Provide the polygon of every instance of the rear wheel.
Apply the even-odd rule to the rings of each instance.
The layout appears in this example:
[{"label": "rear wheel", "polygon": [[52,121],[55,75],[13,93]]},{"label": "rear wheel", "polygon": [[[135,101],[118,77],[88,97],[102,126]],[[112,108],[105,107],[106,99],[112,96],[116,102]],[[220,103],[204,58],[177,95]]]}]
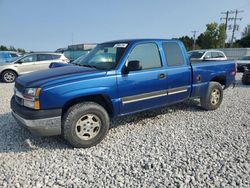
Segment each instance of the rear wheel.
[{"label": "rear wheel", "polygon": [[69,108],[69,109],[65,114],[63,118],[63,122],[62,126],[64,138],[72,145],[75,147],[80,147],[84,148],[93,146],[97,144],[103,140],[107,133],[109,129],[109,123],[110,125],[109,117],[107,111],[103,107],[96,103],[92,102],[83,102],[85,103],[80,103],[73,106]]},{"label": "rear wheel", "polygon": [[2,80],[7,83],[11,83],[15,81],[17,77],[17,75],[14,71],[8,70],[6,72],[5,70],[2,74]]},{"label": "rear wheel", "polygon": [[217,109],[220,105],[223,99],[223,90],[221,84],[217,82],[210,82],[208,88],[206,95],[200,98],[201,105],[202,107],[207,110],[213,110]]},{"label": "rear wheel", "polygon": [[250,71],[245,71],[243,74],[242,79],[242,83],[246,85],[250,85]]}]

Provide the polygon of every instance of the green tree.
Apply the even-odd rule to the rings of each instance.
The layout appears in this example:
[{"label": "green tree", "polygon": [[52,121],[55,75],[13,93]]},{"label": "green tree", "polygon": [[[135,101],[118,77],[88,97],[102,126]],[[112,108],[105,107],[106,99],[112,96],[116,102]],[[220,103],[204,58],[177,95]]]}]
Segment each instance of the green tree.
[{"label": "green tree", "polygon": [[241,47],[245,47],[243,48],[250,47],[250,35],[249,35],[245,37],[244,37],[238,41],[237,40],[237,44]]},{"label": "green tree", "polygon": [[192,49],[193,41],[193,39],[188,36],[183,36],[177,39],[180,40],[184,43],[184,44],[188,51]]},{"label": "green tree", "polygon": [[242,36],[243,38],[249,36],[250,36],[250,25],[247,25],[244,29],[243,33],[242,31]]},{"label": "green tree", "polygon": [[1,45],[0,47],[0,51],[8,51],[8,48],[5,46]]},{"label": "green tree", "polygon": [[205,32],[200,34],[197,39],[197,43],[201,48],[205,49],[216,48],[223,47],[224,42],[225,42],[226,37],[225,28],[224,30],[225,26],[226,25],[222,24],[218,25],[220,24],[214,22],[206,25],[206,30]]}]

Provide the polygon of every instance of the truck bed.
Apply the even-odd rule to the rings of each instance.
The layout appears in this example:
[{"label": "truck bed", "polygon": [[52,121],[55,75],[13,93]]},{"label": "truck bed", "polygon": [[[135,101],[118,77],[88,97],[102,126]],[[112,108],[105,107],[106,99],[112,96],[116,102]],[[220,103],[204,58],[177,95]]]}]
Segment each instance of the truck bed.
[{"label": "truck bed", "polygon": [[225,90],[229,85],[233,84],[235,79],[234,74],[236,74],[235,69],[236,66],[235,61],[229,60],[225,60],[227,61],[201,61],[193,63],[191,63],[192,71],[193,75],[192,76],[192,82],[193,88],[191,93],[191,97],[198,97],[203,93],[205,93],[209,81],[213,81],[214,80],[219,81],[223,85]]}]

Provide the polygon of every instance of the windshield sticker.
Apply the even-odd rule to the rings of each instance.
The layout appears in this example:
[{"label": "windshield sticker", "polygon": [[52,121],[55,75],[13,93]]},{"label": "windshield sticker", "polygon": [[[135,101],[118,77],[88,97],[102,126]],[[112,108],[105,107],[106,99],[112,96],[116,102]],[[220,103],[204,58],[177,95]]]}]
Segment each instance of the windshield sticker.
[{"label": "windshield sticker", "polygon": [[126,43],[118,43],[120,44],[115,44],[113,48],[126,48],[128,44]]}]

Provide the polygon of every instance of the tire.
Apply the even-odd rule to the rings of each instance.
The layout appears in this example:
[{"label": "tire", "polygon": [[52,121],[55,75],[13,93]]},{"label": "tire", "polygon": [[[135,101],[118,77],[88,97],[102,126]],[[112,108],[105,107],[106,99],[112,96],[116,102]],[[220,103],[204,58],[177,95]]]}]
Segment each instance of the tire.
[{"label": "tire", "polygon": [[2,74],[2,80],[7,83],[11,83],[15,81],[17,77],[17,75],[14,71],[8,70],[6,72],[5,70]]},{"label": "tire", "polygon": [[220,105],[223,99],[223,90],[221,84],[217,82],[209,82],[209,84],[206,95],[200,98],[201,105],[203,109],[208,110],[213,110],[217,109]]},{"label": "tire", "polygon": [[64,139],[68,141],[72,146],[79,148],[86,148],[94,146],[102,141],[105,137],[108,132],[109,128],[110,122],[109,116],[106,110],[100,105],[96,103],[92,102],[83,102],[70,107],[63,117],[62,124],[62,132]]},{"label": "tire", "polygon": [[242,84],[246,85],[250,85],[250,71],[246,71],[243,73],[242,80]]}]

